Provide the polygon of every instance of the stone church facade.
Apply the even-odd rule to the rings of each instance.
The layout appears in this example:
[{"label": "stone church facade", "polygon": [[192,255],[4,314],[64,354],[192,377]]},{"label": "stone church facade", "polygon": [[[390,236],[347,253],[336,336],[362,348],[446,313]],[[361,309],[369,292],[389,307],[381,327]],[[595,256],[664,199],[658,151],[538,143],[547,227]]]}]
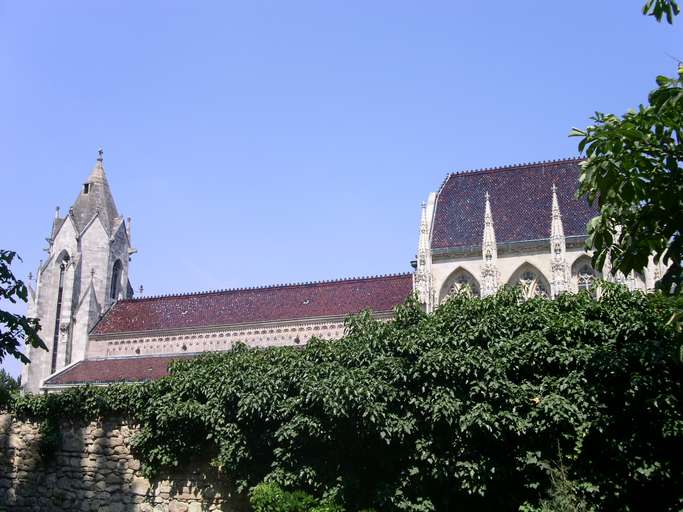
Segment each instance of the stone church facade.
[{"label": "stone church facade", "polygon": [[[342,337],[346,316],[368,309],[379,319],[390,319],[393,308],[414,293],[429,312],[462,287],[475,295],[488,296],[504,285],[519,285],[527,296],[544,295],[551,297],[589,287],[594,278],[609,274],[606,269],[593,269],[584,247],[587,222],[597,213],[586,201],[575,199],[580,160],[570,159],[449,174],[437,192],[430,194],[422,207],[414,272],[401,274],[162,296],[134,298],[129,279],[129,264],[135,252],[131,239],[131,221],[119,215],[104,170],[102,152],[69,212],[63,218],[57,209],[50,236],[47,259],[38,268],[35,282],[31,282],[28,315],[41,319],[41,337],[50,351],[31,349],[22,380],[26,392],[52,391],[75,385],[144,381],[165,375],[169,361],[193,356],[203,352],[229,350],[236,341],[256,347],[305,344],[311,337],[332,340]],[[616,277],[632,289],[652,289],[664,270],[652,262],[643,273]]]}]

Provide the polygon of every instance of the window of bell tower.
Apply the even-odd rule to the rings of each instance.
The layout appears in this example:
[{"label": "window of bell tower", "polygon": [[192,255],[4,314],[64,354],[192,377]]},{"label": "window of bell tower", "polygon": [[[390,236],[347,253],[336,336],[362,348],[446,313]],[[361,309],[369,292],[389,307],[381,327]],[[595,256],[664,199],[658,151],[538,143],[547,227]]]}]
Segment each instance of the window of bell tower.
[{"label": "window of bell tower", "polygon": [[122,265],[120,260],[117,260],[114,264],[112,271],[111,284],[110,293],[110,297],[115,300],[116,300],[120,288],[119,283],[121,277],[121,273]]},{"label": "window of bell tower", "polygon": [[53,337],[53,342],[51,364],[51,374],[56,370],[60,328],[61,313],[64,283],[65,272],[68,266],[70,259],[69,254],[64,254],[59,264],[59,273],[55,319],[55,325]]}]

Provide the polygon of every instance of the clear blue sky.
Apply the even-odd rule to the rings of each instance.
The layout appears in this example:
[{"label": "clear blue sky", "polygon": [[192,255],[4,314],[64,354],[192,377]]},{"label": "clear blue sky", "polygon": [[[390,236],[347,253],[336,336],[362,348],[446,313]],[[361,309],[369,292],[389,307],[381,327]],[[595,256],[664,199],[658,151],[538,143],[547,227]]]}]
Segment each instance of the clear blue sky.
[{"label": "clear blue sky", "polygon": [[[436,189],[449,171],[576,155],[576,140],[566,137],[572,126],[585,126],[594,110],[620,113],[645,100],[657,74],[674,74],[674,57],[683,58],[681,22],[673,28],[640,15],[640,1],[387,2],[21,2],[0,0],[0,177],[3,213],[0,247],[17,250],[25,260],[14,268],[22,278],[39,264],[56,205],[69,209],[101,146],[105,149],[105,166],[120,212],[133,218],[133,241],[139,250],[131,265],[132,286],[156,294],[408,271],[417,243],[420,202]],[[3,361],[13,374],[18,372],[17,363]]]}]

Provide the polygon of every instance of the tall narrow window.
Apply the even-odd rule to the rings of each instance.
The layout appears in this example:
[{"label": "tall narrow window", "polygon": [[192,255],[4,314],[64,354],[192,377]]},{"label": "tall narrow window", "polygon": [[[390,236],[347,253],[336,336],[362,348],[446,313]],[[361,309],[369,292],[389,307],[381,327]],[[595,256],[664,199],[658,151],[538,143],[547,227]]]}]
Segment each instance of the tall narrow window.
[{"label": "tall narrow window", "polygon": [[59,276],[55,319],[55,323],[53,339],[52,357],[51,366],[51,374],[56,370],[59,335],[63,292],[64,280],[64,274],[69,262],[69,257],[67,254],[62,260],[59,266]]},{"label": "tall narrow window", "polygon": [[121,275],[121,269],[122,265],[120,260],[117,260],[114,264],[112,271],[111,286],[110,293],[110,297],[116,301],[118,293],[120,286],[119,288],[119,283]]}]

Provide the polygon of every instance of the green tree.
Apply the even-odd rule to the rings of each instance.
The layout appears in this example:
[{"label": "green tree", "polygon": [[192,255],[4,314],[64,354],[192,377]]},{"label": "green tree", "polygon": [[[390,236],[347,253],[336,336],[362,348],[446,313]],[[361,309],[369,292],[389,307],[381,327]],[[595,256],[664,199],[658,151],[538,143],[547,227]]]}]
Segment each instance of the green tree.
[{"label": "green tree", "polygon": [[[683,276],[681,265],[683,246],[683,173],[680,166],[683,161],[683,65],[679,65],[677,76],[673,78],[659,76],[656,80],[658,87],[649,94],[647,104],[620,116],[598,112],[591,118],[595,123],[584,130],[573,129],[571,135],[580,137],[579,150],[587,156],[581,170],[579,194],[598,204],[600,214],[589,223],[587,247],[594,251],[593,261],[597,268],[602,268],[606,258],[610,257],[613,273],[639,271],[646,267],[650,256],[670,266],[660,284],[661,288],[668,292],[680,293]],[[642,11],[660,21],[664,18],[671,24],[680,10],[675,0],[649,0]]]},{"label": "green tree", "polygon": [[18,380],[13,378],[12,376],[3,369],[0,368],[0,409],[3,409],[9,402],[12,396],[13,395],[18,392],[20,388],[20,384]]},{"label": "green tree", "polygon": [[[29,359],[21,350],[21,345],[24,344],[47,350],[47,348],[38,335],[40,327],[38,320],[33,318],[28,318],[24,315],[15,314],[0,308],[0,362],[8,355],[15,357],[23,363],[30,363]],[[28,290],[23,281],[16,278],[10,267],[15,258],[20,259],[15,252],[0,249],[0,307],[5,300],[16,305],[17,301],[27,302],[28,296]]]},{"label": "green tree", "polygon": [[581,510],[680,511],[683,503],[683,436],[683,372],[676,358],[683,334],[665,323],[679,297],[635,293],[606,282],[597,301],[587,292],[524,301],[518,291],[507,289],[484,299],[458,294],[429,315],[413,300],[398,308],[392,321],[379,321],[364,313],[347,321],[347,336],[336,342],[313,339],[303,347],[249,348],[241,344],[229,352],[175,361],[167,377],[144,384],[73,388],[58,394],[17,396],[12,405],[14,414],[41,422],[43,433],[58,441],[58,419],[89,420],[111,416],[131,418],[141,428],[132,445],[147,475],[160,477],[205,462],[204,456],[242,492],[267,481],[252,494],[254,509],[295,510],[310,500],[301,491],[313,497],[318,504],[337,504],[352,512],[369,506],[381,511],[488,510],[564,510]]},{"label": "green tree", "polygon": [[654,16],[658,22],[662,20],[664,16],[669,24],[673,23],[673,18],[681,12],[676,0],[648,0],[643,7],[643,14]]}]

